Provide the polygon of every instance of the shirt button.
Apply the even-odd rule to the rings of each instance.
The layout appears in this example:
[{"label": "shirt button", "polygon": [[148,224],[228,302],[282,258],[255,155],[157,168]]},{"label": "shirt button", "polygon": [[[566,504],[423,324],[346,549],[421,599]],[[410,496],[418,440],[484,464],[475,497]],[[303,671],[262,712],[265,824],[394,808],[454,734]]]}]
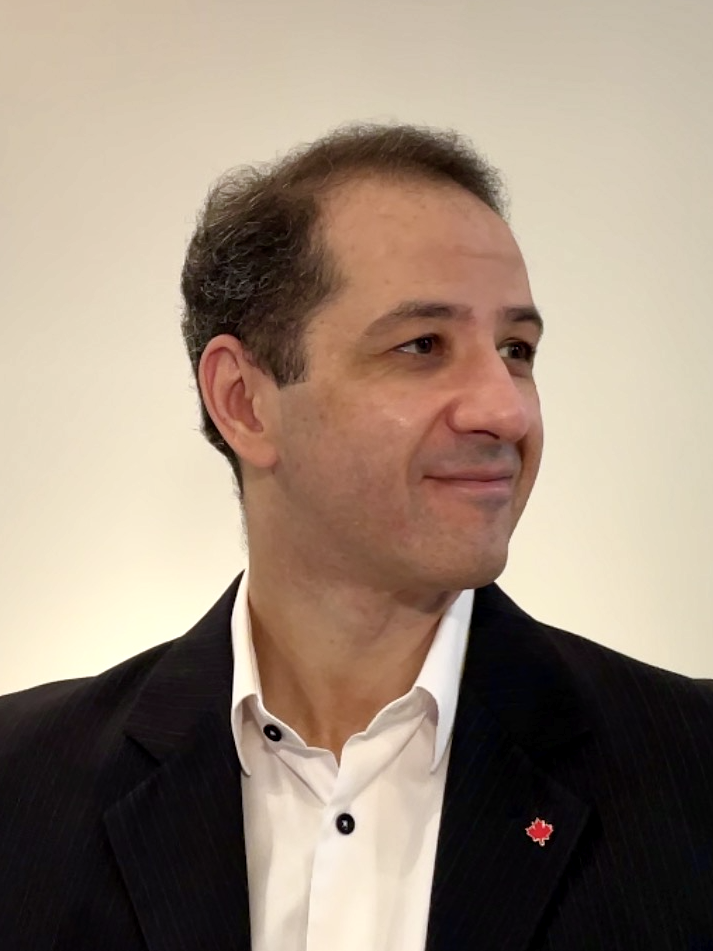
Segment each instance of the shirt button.
[{"label": "shirt button", "polygon": [[263,730],[264,734],[271,740],[274,742],[279,742],[282,738],[282,734],[279,728],[274,725],[270,724],[265,726]]},{"label": "shirt button", "polygon": [[355,826],[355,819],[349,814],[345,813],[338,816],[336,822],[336,826],[340,833],[347,835],[353,833]]}]

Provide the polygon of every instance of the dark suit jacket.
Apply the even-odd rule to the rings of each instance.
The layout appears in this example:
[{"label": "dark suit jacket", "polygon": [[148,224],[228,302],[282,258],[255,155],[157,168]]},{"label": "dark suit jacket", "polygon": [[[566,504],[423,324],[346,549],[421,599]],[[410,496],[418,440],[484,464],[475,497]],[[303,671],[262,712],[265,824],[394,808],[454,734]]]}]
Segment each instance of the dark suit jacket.
[{"label": "dark suit jacket", "polygon": [[[637,951],[701,951],[713,949],[713,691],[711,685],[640,663],[589,641],[535,622],[494,584],[477,591],[455,725],[434,874],[427,951]],[[38,687],[0,699],[0,950],[13,951],[250,951],[250,935],[239,765],[229,724],[232,664],[230,617],[240,575],[205,617],[185,636],[151,649],[96,677]],[[541,847],[524,831],[538,817],[553,825],[552,837]]]}]

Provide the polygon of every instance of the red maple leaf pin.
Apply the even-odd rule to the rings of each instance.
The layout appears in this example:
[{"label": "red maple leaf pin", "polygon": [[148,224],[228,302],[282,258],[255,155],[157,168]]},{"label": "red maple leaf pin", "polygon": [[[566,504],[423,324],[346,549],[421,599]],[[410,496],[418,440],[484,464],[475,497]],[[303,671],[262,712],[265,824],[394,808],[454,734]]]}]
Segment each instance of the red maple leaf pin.
[{"label": "red maple leaf pin", "polygon": [[550,837],[553,831],[553,826],[538,817],[525,830],[533,841],[537,842],[543,848],[545,843]]}]

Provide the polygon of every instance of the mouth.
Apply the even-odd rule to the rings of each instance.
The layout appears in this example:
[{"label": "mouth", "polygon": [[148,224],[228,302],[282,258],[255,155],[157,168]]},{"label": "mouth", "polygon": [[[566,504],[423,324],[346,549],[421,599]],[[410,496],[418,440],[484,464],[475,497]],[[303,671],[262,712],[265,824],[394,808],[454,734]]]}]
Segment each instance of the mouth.
[{"label": "mouth", "polygon": [[429,480],[440,485],[447,490],[456,491],[461,494],[478,498],[486,498],[506,500],[512,496],[514,484],[514,476],[482,479],[468,478],[443,478],[429,477]]}]

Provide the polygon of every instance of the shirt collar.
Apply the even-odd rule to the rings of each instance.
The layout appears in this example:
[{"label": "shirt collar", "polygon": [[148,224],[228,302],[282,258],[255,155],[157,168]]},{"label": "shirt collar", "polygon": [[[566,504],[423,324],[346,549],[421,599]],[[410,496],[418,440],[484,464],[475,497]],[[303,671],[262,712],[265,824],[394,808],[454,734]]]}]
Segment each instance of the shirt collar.
[{"label": "shirt collar", "polygon": [[[431,646],[416,681],[407,696],[418,694],[430,697],[435,705],[436,730],[431,772],[436,770],[446,750],[452,733],[474,601],[474,590],[463,590],[441,619]],[[247,563],[238,587],[231,618],[231,636],[234,662],[231,710],[231,722],[239,759],[245,772],[250,775],[241,744],[244,720],[244,704],[251,696],[263,701],[257,660],[253,644],[250,614],[248,609],[249,565]]]}]

